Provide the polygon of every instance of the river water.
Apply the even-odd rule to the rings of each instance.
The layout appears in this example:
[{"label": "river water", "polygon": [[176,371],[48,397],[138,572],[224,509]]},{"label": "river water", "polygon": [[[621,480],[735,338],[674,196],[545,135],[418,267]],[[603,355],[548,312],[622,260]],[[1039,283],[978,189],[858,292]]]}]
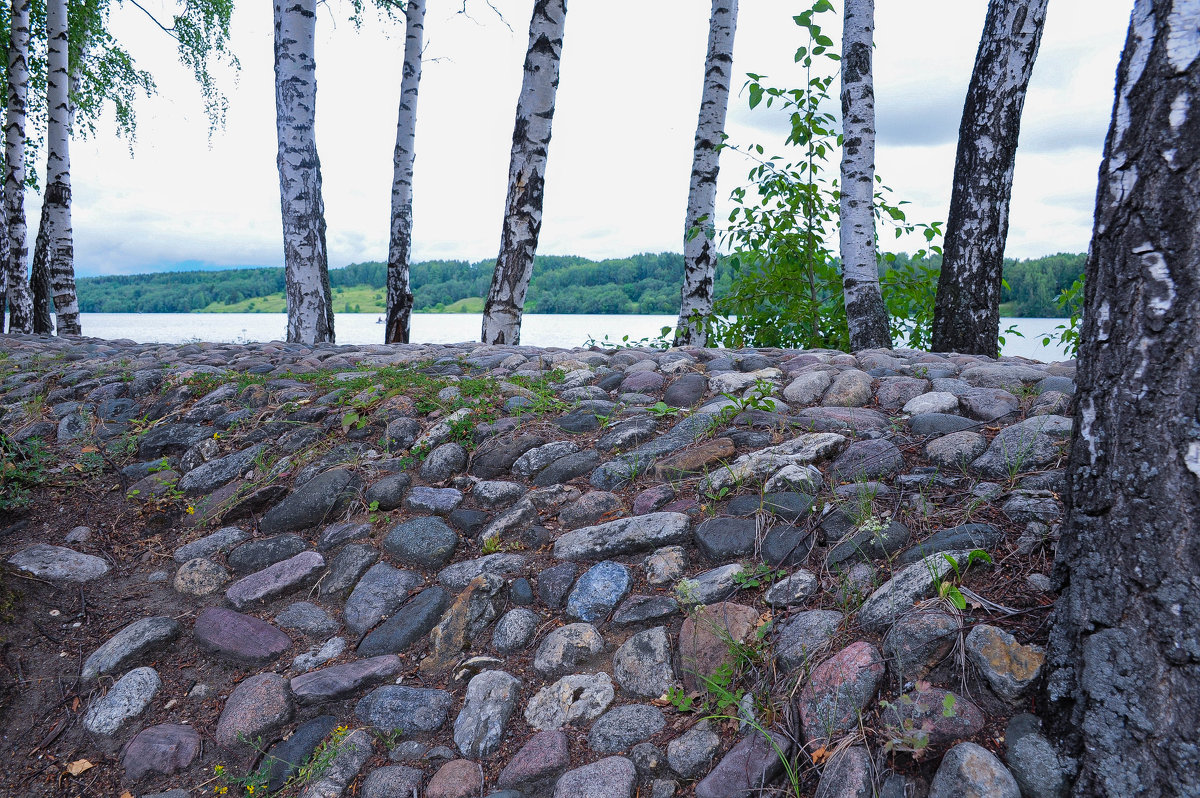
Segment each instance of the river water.
[{"label": "river water", "polygon": [[[110,339],[125,338],[139,342],[180,343],[192,341],[232,342],[281,340],[285,337],[286,319],[285,314],[141,314],[83,313],[81,323],[85,335]],[[570,348],[587,344],[590,338],[602,344],[605,336],[617,343],[626,335],[632,340],[658,336],[662,327],[675,325],[676,317],[672,315],[529,314],[524,316],[521,342],[528,345]],[[1008,336],[1001,354],[1046,361],[1063,360],[1066,354],[1053,341],[1049,347],[1043,346],[1042,338],[1065,320],[1036,318],[1006,318],[1001,320],[1001,330],[1014,326],[1024,337]],[[411,338],[414,342],[453,343],[478,340],[481,329],[481,314],[413,314]],[[338,344],[382,343],[383,327],[372,314],[336,314],[335,327]]]}]

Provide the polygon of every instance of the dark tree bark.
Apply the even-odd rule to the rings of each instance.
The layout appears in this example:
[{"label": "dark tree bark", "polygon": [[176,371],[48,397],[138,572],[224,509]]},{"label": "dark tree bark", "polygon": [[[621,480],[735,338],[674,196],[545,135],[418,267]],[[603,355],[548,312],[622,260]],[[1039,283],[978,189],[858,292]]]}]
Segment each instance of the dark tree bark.
[{"label": "dark tree bark", "polygon": [[30,285],[32,297],[32,333],[47,335],[54,332],[51,316],[51,285],[49,269],[49,233],[47,216],[49,212],[47,204],[43,202],[35,244],[31,268]]},{"label": "dark tree bark", "polygon": [[1078,377],[1077,409],[1069,472],[1068,510],[1055,573],[1063,586],[1050,638],[1048,696],[1051,728],[1079,763],[1075,796],[1200,796],[1200,320],[1200,14],[1195,3],[1182,0],[1137,0],[1118,72],[1117,95],[1097,192],[1094,230],[1086,271],[1086,294]]},{"label": "dark tree bark", "polygon": [[[7,108],[5,128],[5,167],[4,189],[6,257],[0,282],[7,282],[7,298],[10,309],[9,332],[32,332],[32,300],[27,273],[27,233],[24,198],[26,176],[25,151],[27,100],[29,77],[28,57],[31,13],[29,0],[13,0],[11,5],[9,49],[7,55],[8,74],[6,84]],[[4,303],[0,302],[0,319]]]},{"label": "dark tree bark", "polygon": [[488,344],[518,344],[525,298],[531,276],[541,227],[546,164],[551,136],[565,26],[566,0],[536,0],[532,12],[522,86],[517,105],[509,172],[509,180],[500,250],[483,314],[481,341]]},{"label": "dark tree bark", "polygon": [[941,273],[937,289],[932,334],[933,350],[997,356],[1004,247],[1008,229],[1009,206],[1022,109],[1042,33],[1048,0],[990,0],[986,19],[961,120]]},{"label": "dark tree bark", "polygon": [[422,67],[422,47],[425,0],[408,0],[406,7],[406,37],[394,159],[394,169],[391,200],[391,217],[387,279],[387,313],[385,327],[385,343],[409,343],[413,300],[410,282],[410,263],[412,231],[413,175],[415,156],[416,111]]}]

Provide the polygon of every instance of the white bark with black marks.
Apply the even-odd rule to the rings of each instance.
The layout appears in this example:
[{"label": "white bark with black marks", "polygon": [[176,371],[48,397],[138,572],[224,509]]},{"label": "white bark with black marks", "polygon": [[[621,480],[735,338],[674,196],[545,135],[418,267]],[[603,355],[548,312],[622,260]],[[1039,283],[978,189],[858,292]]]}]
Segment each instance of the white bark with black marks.
[{"label": "white bark with black marks", "polygon": [[529,31],[529,42],[520,94],[518,98],[510,162],[508,185],[500,251],[484,308],[481,341],[488,344],[517,344],[520,340],[521,320],[542,221],[545,171],[559,78],[567,0],[535,0]]},{"label": "white bark with black marks", "polygon": [[406,35],[397,127],[391,200],[391,219],[387,279],[387,305],[385,325],[385,343],[406,343],[410,341],[411,317],[413,298],[410,282],[410,264],[412,233],[413,176],[415,156],[416,113],[422,66],[422,48],[425,8],[425,0],[408,0],[406,8]]},{"label": "white bark with black marks", "polygon": [[277,164],[279,176],[284,246],[285,282],[288,314],[287,341],[309,344],[334,341],[334,319],[329,281],[321,172],[314,131],[316,94],[315,49],[316,0],[274,0],[274,54],[278,151]]},{"label": "white bark with black marks", "polygon": [[6,255],[3,280],[6,284],[10,332],[29,333],[33,331],[33,308],[26,263],[28,255],[27,238],[28,234],[24,205],[26,175],[25,154],[25,135],[29,78],[30,0],[11,0],[10,40],[7,58],[7,110],[5,130],[6,163],[4,196]]},{"label": "white bark with black marks", "polygon": [[80,335],[81,331],[78,303],[75,290],[73,255],[73,236],[71,215],[70,138],[71,107],[69,94],[70,82],[68,51],[68,0],[52,0],[47,4],[46,15],[48,48],[47,59],[47,92],[48,114],[47,139],[47,170],[44,200],[47,235],[48,269],[58,334]]},{"label": "white bark with black marks", "polygon": [[872,62],[874,23],[874,0],[846,0],[844,8],[841,71],[841,101],[843,125],[843,146],[840,175],[840,251],[842,263],[844,297],[851,350],[892,347],[888,318],[879,283],[874,214],[875,161],[875,119]]},{"label": "white bark with black marks", "polygon": [[1192,0],[1137,0],[1118,72],[1117,93],[1097,193],[1094,230],[1087,263],[1084,314],[1076,394],[1078,409],[1068,472],[1067,516],[1056,558],[1056,577],[1062,586],[1050,637],[1047,700],[1050,728],[1078,764],[1075,796],[1200,796],[1200,520],[1200,193],[1200,4]]},{"label": "white bark with black marks", "polygon": [[933,350],[997,356],[1004,247],[1008,231],[1009,207],[1022,110],[1043,29],[1048,0],[990,0],[988,10],[961,120],[949,212],[946,227],[943,262],[937,290],[932,335]]},{"label": "white bark with black marks", "polygon": [[684,251],[685,268],[679,316],[676,327],[675,345],[705,346],[707,342],[705,329],[698,319],[712,315],[713,289],[717,258],[716,244],[713,235],[719,162],[719,146],[723,137],[732,73],[732,58],[738,11],[738,0],[713,0],[712,5],[701,102],[695,140],[685,224]]}]

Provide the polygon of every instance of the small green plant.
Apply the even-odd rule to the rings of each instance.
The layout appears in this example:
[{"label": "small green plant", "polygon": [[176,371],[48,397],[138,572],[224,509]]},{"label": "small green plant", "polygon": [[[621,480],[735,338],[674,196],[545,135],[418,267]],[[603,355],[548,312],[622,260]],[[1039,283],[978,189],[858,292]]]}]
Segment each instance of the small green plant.
[{"label": "small green plant", "polygon": [[963,577],[970,566],[977,562],[984,562],[990,565],[993,561],[990,555],[980,549],[976,549],[969,552],[966,563],[961,565],[951,554],[942,553],[942,557],[951,565],[951,571],[935,580],[936,595],[940,598],[948,601],[960,611],[966,609],[966,599],[960,588]]},{"label": "small green plant", "polygon": [[635,348],[649,348],[665,350],[671,346],[674,328],[669,326],[662,327],[658,336],[633,339],[627,334],[622,336],[619,341],[611,340],[607,334],[599,341],[590,335],[584,343],[585,348],[599,347],[606,349]]},{"label": "small green plant", "polygon": [[743,570],[733,575],[734,584],[740,589],[757,589],[773,582],[786,576],[786,571],[771,567],[759,561],[751,566],[744,566]]},{"label": "small green plant", "polygon": [[487,555],[509,551],[518,551],[523,548],[522,544],[516,541],[503,541],[499,535],[494,535],[483,540],[481,546],[481,553]]},{"label": "small green plant", "polygon": [[32,438],[22,443],[18,443],[0,431],[0,512],[14,511],[28,505],[30,490],[42,484],[46,479],[46,469],[51,460],[49,452],[43,442],[37,438]]},{"label": "small green plant", "polygon": [[386,730],[373,727],[371,730],[375,737],[379,740],[386,750],[390,752],[397,747],[403,734],[403,729],[397,728]]},{"label": "small green plant", "polygon": [[[880,729],[884,742],[884,751],[888,753],[907,752],[918,760],[927,752],[931,733],[935,728],[934,718],[927,718],[918,723],[910,715],[909,708],[915,705],[930,688],[930,682],[918,681],[915,686],[916,699],[911,693],[903,694],[893,702],[882,700],[879,703],[884,721]],[[957,700],[953,694],[947,692],[942,699],[941,717],[952,718],[957,715],[956,706]]]},{"label": "small green plant", "polygon": [[660,400],[653,405],[646,408],[649,413],[654,416],[659,418],[676,416],[680,414],[680,409],[669,405],[663,401]]},{"label": "small green plant", "polygon": [[1055,339],[1064,348],[1067,355],[1072,358],[1077,357],[1080,344],[1080,336],[1085,283],[1085,275],[1081,274],[1069,287],[1061,292],[1055,301],[1056,307],[1069,313],[1067,323],[1058,325],[1053,332],[1042,338],[1043,346],[1050,346]]}]

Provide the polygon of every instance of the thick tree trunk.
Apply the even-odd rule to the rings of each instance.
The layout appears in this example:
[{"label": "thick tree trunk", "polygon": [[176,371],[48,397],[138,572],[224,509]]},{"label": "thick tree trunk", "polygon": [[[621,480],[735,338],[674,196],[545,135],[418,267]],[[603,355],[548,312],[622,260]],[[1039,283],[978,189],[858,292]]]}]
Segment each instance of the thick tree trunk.
[{"label": "thick tree trunk", "polygon": [[410,284],[410,266],[412,225],[413,177],[415,150],[416,111],[422,67],[422,47],[425,0],[408,0],[406,8],[406,37],[394,159],[394,169],[391,202],[391,222],[387,277],[387,315],[385,327],[385,343],[409,343],[413,297]]},{"label": "thick tree trunk", "polygon": [[714,226],[720,145],[724,131],[732,72],[732,57],[738,10],[737,0],[713,0],[700,108],[695,138],[684,235],[685,272],[674,345],[706,346],[706,330],[699,320],[713,313],[713,288],[717,258],[716,245],[712,232]]},{"label": "thick tree trunk", "polygon": [[74,276],[69,143],[71,110],[69,94],[68,33],[67,0],[53,0],[47,4],[47,95],[48,109],[46,186],[43,200],[46,207],[48,266],[58,334],[80,335],[81,331]]},{"label": "thick tree trunk", "polygon": [[545,171],[559,77],[567,0],[535,0],[529,31],[529,41],[521,90],[518,100],[510,161],[509,182],[500,250],[483,314],[482,341],[489,344],[518,344],[520,339],[521,319],[541,227]]},{"label": "thick tree trunk", "polygon": [[843,148],[841,164],[840,229],[840,250],[842,263],[844,296],[851,349],[891,348],[887,311],[884,304],[878,278],[874,216],[875,160],[875,121],[872,64],[874,21],[874,0],[846,0],[844,8],[841,71],[841,101],[843,124]]},{"label": "thick tree trunk", "polygon": [[314,131],[316,91],[314,46],[315,42],[316,0],[274,0],[274,50],[279,176],[284,246],[285,280],[288,313],[287,341],[309,343],[334,341],[334,319],[329,281],[321,172]]},{"label": "thick tree trunk", "polygon": [[932,335],[934,351],[948,351],[997,356],[1004,247],[1008,229],[1009,206],[1022,109],[1042,33],[1048,0],[990,0],[987,15],[961,120],[941,273],[937,289]]},{"label": "thick tree trunk", "polygon": [[54,333],[54,328],[51,315],[51,285],[49,269],[49,206],[43,201],[39,219],[39,223],[31,266],[30,282],[33,315],[32,322],[34,334],[48,335]]},{"label": "thick tree trunk", "polygon": [[1200,395],[1200,112],[1200,8],[1184,0],[1137,0],[1118,74],[1116,99],[1097,195],[1094,230],[1088,261],[1074,437],[1069,466],[1068,512],[1055,569],[1064,589],[1055,613],[1050,642],[1048,697],[1052,726],[1079,764],[1075,796],[1200,796],[1200,420],[1196,398]]},{"label": "thick tree trunk", "polygon": [[4,267],[4,280],[7,284],[7,298],[9,309],[9,331],[28,333],[33,331],[33,307],[27,272],[27,226],[24,207],[24,196],[26,176],[25,157],[25,142],[26,108],[29,78],[28,56],[30,35],[30,0],[13,0],[11,5],[10,38],[7,81],[7,113],[5,130],[6,162],[4,200],[6,223],[7,256]]}]

